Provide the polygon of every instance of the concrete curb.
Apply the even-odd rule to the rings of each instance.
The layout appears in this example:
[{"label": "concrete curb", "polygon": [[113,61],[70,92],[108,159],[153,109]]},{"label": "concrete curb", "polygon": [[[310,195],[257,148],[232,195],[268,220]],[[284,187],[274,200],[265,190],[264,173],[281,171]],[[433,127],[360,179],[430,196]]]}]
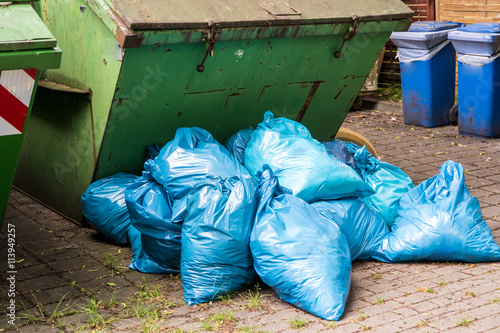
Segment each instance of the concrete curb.
[{"label": "concrete curb", "polygon": [[362,108],[372,110],[377,110],[382,112],[386,112],[399,114],[403,114],[403,108],[402,103],[383,100],[378,99],[371,97],[365,97],[363,101]]}]

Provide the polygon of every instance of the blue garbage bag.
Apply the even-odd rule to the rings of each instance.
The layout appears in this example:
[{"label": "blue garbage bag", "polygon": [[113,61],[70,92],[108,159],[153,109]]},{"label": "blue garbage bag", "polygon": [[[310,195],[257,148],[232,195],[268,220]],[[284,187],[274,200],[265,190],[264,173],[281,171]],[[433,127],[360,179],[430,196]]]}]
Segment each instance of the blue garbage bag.
[{"label": "blue garbage bag", "polygon": [[240,163],[244,165],[244,161],[245,151],[247,145],[250,140],[252,132],[254,131],[254,127],[249,127],[239,131],[234,134],[225,142],[225,146],[228,150]]},{"label": "blue garbage bag", "polygon": [[351,167],[360,175],[360,171],[356,164],[356,163],[351,153],[342,140],[334,139],[329,142],[320,142],[325,146],[327,153],[337,159]]},{"label": "blue garbage bag", "polygon": [[291,195],[291,191],[280,186],[277,179],[268,166],[264,166],[258,191],[259,202],[250,241],[250,246],[254,260],[254,267],[263,282],[273,288],[283,300],[324,319],[337,321],[343,313],[350,287],[351,271],[351,261],[350,252],[346,239],[336,224],[330,221],[301,199]]},{"label": "blue garbage bag", "polygon": [[376,193],[363,199],[370,207],[383,217],[384,220],[390,228],[392,224],[398,215],[399,201],[404,194],[414,187],[413,182],[410,177],[399,168],[391,164],[380,161],[376,158],[363,146],[362,148],[350,142],[347,146],[353,154],[356,165],[361,171],[362,178],[374,189]]},{"label": "blue garbage bag", "polygon": [[239,175],[248,175],[248,172],[225,147],[217,142],[209,132],[200,128],[192,127],[194,128],[179,128],[173,140],[166,144],[161,150],[158,156],[153,160],[152,171],[153,178],[159,183],[167,188],[173,195],[175,200],[181,198],[188,194],[197,183],[208,175],[218,176],[224,178]]},{"label": "blue garbage bag", "polygon": [[391,233],[383,240],[380,248],[373,258],[387,262],[438,261],[451,261],[484,262],[500,260],[500,248],[495,242],[488,226],[483,219],[477,198],[471,196],[465,183],[463,166],[453,161],[448,161],[441,166],[439,174],[423,182],[418,186],[405,194],[400,202],[399,215],[394,224]]},{"label": "blue garbage bag", "polygon": [[230,292],[242,289],[256,277],[249,245],[250,233],[255,215],[256,205],[255,193],[257,185],[254,179],[250,176],[236,176],[225,179],[217,177],[210,177],[198,184],[189,195],[187,201],[188,213],[183,224],[182,237],[181,273],[185,301],[190,305],[208,302],[221,297]]},{"label": "blue garbage bag", "polygon": [[337,224],[344,235],[349,245],[352,261],[357,259],[364,260],[372,259],[372,255],[376,253],[382,241],[390,231],[382,217],[375,212],[360,199],[341,199],[343,200],[320,201],[312,203],[311,206],[332,222]]},{"label": "blue garbage bag", "polygon": [[88,222],[108,239],[118,244],[125,244],[127,232],[131,224],[125,201],[125,189],[136,181],[139,177],[135,175],[127,173],[119,173],[112,176],[101,179],[91,184],[81,198],[82,211]]},{"label": "blue garbage bag", "polygon": [[156,158],[159,154],[160,150],[159,146],[156,144],[152,145],[148,145],[146,146],[147,152],[147,160]]},{"label": "blue garbage bag", "polygon": [[174,200],[172,194],[164,187],[155,181],[151,175],[151,169],[153,165],[153,160],[147,160],[144,166],[143,176],[128,188],[125,193],[126,201],[132,224],[141,234],[142,250],[132,262],[130,268],[146,273],[154,273],[175,274],[180,272],[182,224],[186,211],[185,200]]},{"label": "blue garbage bag", "polygon": [[135,227],[131,226],[128,231],[127,234],[127,240],[131,245],[132,252],[133,256],[132,262],[133,260],[133,262],[139,258],[142,252],[142,249],[141,234]]},{"label": "blue garbage bag", "polygon": [[264,116],[264,120],[253,133],[245,151],[245,165],[253,176],[266,164],[270,166],[282,185],[292,190],[294,195],[308,202],[349,197],[363,197],[374,193],[370,186],[349,166],[328,154],[325,147],[318,141],[314,140],[305,126],[295,121],[285,118],[274,119],[272,112],[267,111]]}]

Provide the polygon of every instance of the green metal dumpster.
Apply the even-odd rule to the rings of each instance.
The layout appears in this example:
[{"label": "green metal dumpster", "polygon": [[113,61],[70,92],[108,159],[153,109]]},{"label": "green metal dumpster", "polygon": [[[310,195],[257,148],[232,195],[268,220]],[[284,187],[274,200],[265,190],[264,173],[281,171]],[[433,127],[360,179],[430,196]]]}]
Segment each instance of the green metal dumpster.
[{"label": "green metal dumpster", "polygon": [[3,220],[25,132],[26,123],[29,118],[40,70],[59,67],[61,59],[61,51],[57,46],[57,42],[46,27],[30,4],[10,3],[0,3],[0,227]]},{"label": "green metal dumpster", "polygon": [[66,53],[60,69],[49,71],[37,94],[37,100],[28,129],[15,181],[17,186],[75,220],[81,219],[80,196],[93,181],[120,171],[140,173],[146,155],[145,146],[154,143],[162,145],[172,139],[177,128],[185,126],[199,126],[209,131],[222,142],[237,130],[259,123],[265,111],[270,109],[276,115],[298,120],[305,124],[317,139],[328,140],[334,136],[392,31],[407,30],[413,12],[399,0],[357,0],[347,3],[342,0],[263,0],[224,0],[213,2],[160,0],[82,0],[76,1],[42,0],[38,10]]}]

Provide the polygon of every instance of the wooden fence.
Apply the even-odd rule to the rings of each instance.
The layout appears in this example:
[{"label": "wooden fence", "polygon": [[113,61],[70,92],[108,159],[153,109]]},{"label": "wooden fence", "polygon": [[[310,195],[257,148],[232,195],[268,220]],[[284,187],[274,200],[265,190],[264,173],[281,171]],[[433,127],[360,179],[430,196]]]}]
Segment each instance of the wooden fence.
[{"label": "wooden fence", "polygon": [[[395,59],[397,50],[396,45],[389,40],[386,45],[384,58],[379,77],[379,86],[384,87],[394,84],[400,84],[400,67],[399,62]],[[435,0],[403,0],[404,3],[412,9],[415,13],[413,17],[413,21],[422,21],[435,20]]]},{"label": "wooden fence", "polygon": [[449,20],[469,24],[485,22],[490,23],[500,23],[500,0],[437,0],[436,10],[437,8],[437,20]]}]

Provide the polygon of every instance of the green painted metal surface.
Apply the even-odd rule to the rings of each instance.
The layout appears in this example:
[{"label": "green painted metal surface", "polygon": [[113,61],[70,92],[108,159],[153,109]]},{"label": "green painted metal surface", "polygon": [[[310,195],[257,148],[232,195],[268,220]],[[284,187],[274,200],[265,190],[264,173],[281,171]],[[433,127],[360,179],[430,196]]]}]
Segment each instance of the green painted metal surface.
[{"label": "green painted metal surface", "polygon": [[[334,58],[333,52],[341,48],[342,34],[291,39],[282,38],[217,42],[213,58],[207,58],[204,73],[198,73],[195,66],[202,61],[205,51],[204,44],[178,44],[133,48],[126,51],[122,69],[108,123],[108,129],[102,145],[95,178],[111,175],[117,170],[139,173],[145,156],[145,145],[155,143],[162,145],[172,139],[176,129],[183,126],[198,126],[206,129],[222,142],[237,130],[261,122],[264,111],[271,110],[277,115],[295,119],[300,118],[316,138],[323,140],[331,140],[338,129],[391,31],[398,28],[398,22],[380,23],[364,23],[359,26],[360,32],[352,39],[349,48],[343,48],[342,58]],[[130,131],[139,126],[138,130]]]},{"label": "green painted metal surface", "polygon": [[40,69],[47,69],[56,68],[61,64],[62,52],[58,46],[52,49],[32,50],[25,50],[22,52],[0,52],[0,66],[2,70],[35,68]]},{"label": "green painted metal surface", "polygon": [[275,0],[221,0],[213,2],[207,1],[143,0],[139,3],[134,0],[106,0],[107,4],[115,10],[129,28],[136,30],[202,28],[206,27],[208,22],[216,22],[220,28],[235,27],[268,26],[283,25],[295,25],[348,22],[352,15],[370,20],[382,20],[406,18],[409,10],[401,1],[388,0],[384,1],[364,0],[351,1],[347,4],[344,0],[291,0],[287,1]]},{"label": "green painted metal surface", "polygon": [[68,216],[78,219],[81,214],[79,199],[92,180],[98,153],[100,148],[121,66],[119,58],[122,52],[113,33],[103,26],[102,21],[88,6],[85,1],[76,1],[53,0],[40,2],[40,12],[45,23],[54,35],[64,52],[60,69],[47,71],[42,79],[87,91],[86,95],[39,88],[24,142],[14,183],[15,185]]},{"label": "green painted metal surface", "polygon": [[[2,71],[29,68],[39,69],[57,68],[61,60],[61,51],[58,47],[55,39],[42,22],[31,6],[26,4],[7,4],[0,7],[0,76]],[[21,149],[32,107],[40,72],[38,71],[29,103],[23,130],[21,134],[0,135],[0,227],[2,224]]]},{"label": "green painted metal surface", "polygon": [[37,15],[30,4],[21,4],[19,5],[0,6],[0,52],[5,51],[16,50],[54,48],[57,44],[56,40]]},{"label": "green painted metal surface", "polygon": [[[302,121],[317,139],[328,140],[334,136],[391,32],[407,29],[412,12],[399,1],[357,0],[351,10],[342,0],[328,1],[316,8],[303,1],[309,7],[300,9],[303,23],[297,17],[272,15],[252,1],[243,7],[253,6],[255,13],[236,13],[232,16],[217,12],[227,18],[226,23],[209,26],[200,11],[187,18],[174,11],[182,3],[169,7],[164,3],[146,27],[133,25],[154,12],[160,2],[149,0],[138,4],[149,10],[134,12],[127,1],[114,2],[102,0],[73,1],[43,0],[39,7],[46,25],[51,29],[65,53],[60,69],[47,71],[46,79],[90,92],[85,96],[40,88],[28,130],[15,183],[24,190],[76,220],[81,219],[80,196],[93,180],[122,171],[140,173],[145,157],[145,145],[155,143],[162,145],[172,139],[177,128],[184,126],[199,126],[212,132],[221,143],[237,130],[261,122],[264,111],[271,110],[274,114]],[[196,70],[206,54],[206,40],[211,28],[217,36],[213,49],[213,57],[207,57],[202,74]],[[267,26],[258,25],[263,16],[274,23]],[[131,28],[159,27],[163,29],[135,30]],[[248,14],[248,18],[243,25],[240,17]],[[212,8],[229,4],[228,0]],[[173,19],[182,16],[181,24]]]}]

